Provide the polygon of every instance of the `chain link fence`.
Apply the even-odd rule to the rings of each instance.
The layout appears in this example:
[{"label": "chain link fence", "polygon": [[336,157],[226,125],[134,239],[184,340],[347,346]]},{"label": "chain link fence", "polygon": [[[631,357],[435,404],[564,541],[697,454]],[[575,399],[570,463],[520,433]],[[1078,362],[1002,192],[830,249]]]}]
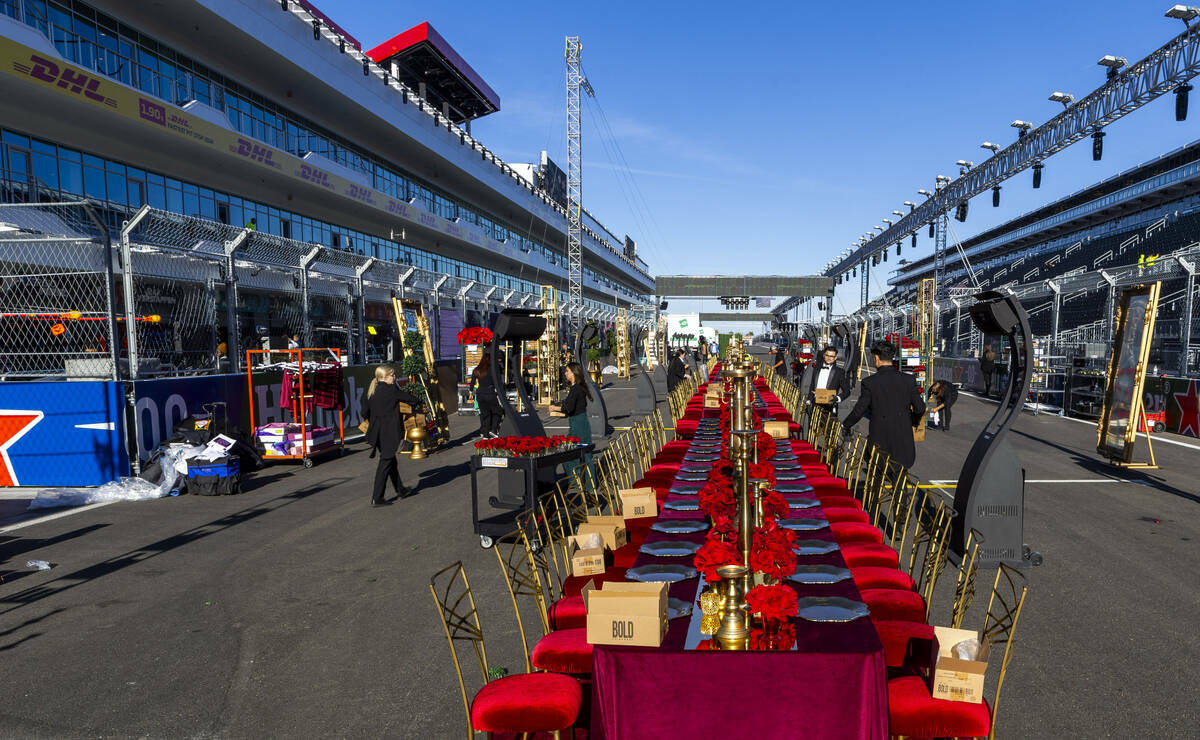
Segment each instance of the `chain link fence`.
[{"label": "chain link fence", "polygon": [[537,295],[208,220],[142,207],[110,232],[104,224],[114,217],[86,202],[44,203],[0,204],[0,379],[68,378],[145,379],[236,372],[244,369],[245,350],[285,346],[292,337],[304,346],[338,347],[356,364],[385,360],[394,327],[393,298],[417,300],[446,312],[495,311],[507,306],[536,306]]},{"label": "chain link fence", "polygon": [[26,203],[0,204],[0,380],[31,380],[49,377],[95,377],[115,380],[118,376],[113,266],[107,230],[87,202],[48,204]]}]

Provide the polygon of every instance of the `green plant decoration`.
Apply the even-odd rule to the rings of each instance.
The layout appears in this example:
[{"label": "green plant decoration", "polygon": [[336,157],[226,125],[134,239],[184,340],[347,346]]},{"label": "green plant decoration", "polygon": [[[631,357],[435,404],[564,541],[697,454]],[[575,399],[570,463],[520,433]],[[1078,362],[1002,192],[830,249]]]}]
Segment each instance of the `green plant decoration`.
[{"label": "green plant decoration", "polygon": [[424,347],[424,338],[422,334],[414,330],[407,330],[405,334],[403,341],[405,349],[415,351],[422,351]]},{"label": "green plant decoration", "polygon": [[427,368],[424,357],[419,354],[413,354],[403,358],[400,364],[401,375],[412,377],[421,375]]}]

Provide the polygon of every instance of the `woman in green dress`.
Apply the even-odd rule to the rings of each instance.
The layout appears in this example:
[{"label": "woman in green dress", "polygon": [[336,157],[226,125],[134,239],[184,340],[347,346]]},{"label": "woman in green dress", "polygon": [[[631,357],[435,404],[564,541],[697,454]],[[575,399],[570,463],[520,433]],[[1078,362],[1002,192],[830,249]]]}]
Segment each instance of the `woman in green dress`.
[{"label": "woman in green dress", "polygon": [[[584,444],[590,444],[592,440],[591,428],[587,415],[587,406],[591,398],[582,367],[576,362],[569,362],[564,371],[570,389],[562,404],[551,405],[551,410],[565,415],[568,419],[569,435],[576,437]],[[595,480],[591,454],[585,454],[589,481],[585,481],[587,489],[592,489],[592,481]],[[569,476],[576,467],[578,463],[563,463],[564,473]]]}]

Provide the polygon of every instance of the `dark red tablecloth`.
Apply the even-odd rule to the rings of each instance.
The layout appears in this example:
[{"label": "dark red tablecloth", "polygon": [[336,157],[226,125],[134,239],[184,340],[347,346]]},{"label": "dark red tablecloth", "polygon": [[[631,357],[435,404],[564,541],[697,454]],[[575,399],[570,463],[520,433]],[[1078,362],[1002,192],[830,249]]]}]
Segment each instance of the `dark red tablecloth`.
[{"label": "dark red tablecloth", "polygon": [[[684,650],[690,618],[673,619],[661,648],[637,648],[599,645],[594,647],[591,737],[617,739],[682,737],[863,739],[888,737],[888,712],[885,656],[878,634],[868,617],[844,624],[814,623],[796,619],[797,650],[778,652],[756,651],[734,652]],[[841,596],[858,600],[860,596],[851,579],[834,584],[806,585],[789,582],[801,596]],[[698,584],[695,578],[670,585],[670,596],[694,603]],[[845,565],[839,551],[824,555],[799,557],[802,564]],[[646,543],[664,539],[702,542],[705,534],[671,535],[650,531]],[[700,512],[662,510],[660,519],[705,519]],[[691,563],[691,558],[658,558],[641,553],[636,563]],[[798,539],[834,540],[830,530],[796,532]],[[820,507],[794,510],[794,517],[824,517]],[[667,501],[693,500],[697,497],[669,494]],[[769,392],[762,392],[768,403],[779,403]]]}]

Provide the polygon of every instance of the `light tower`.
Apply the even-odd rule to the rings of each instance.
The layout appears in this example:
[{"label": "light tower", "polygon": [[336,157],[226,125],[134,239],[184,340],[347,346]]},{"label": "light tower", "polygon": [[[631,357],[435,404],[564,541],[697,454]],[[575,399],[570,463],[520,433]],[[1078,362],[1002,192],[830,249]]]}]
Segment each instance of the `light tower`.
[{"label": "light tower", "polygon": [[569,282],[567,306],[568,332],[571,342],[575,341],[581,329],[582,299],[582,207],[581,89],[594,97],[594,92],[582,73],[581,62],[582,45],[579,36],[567,36],[565,49],[566,67],[567,131],[567,207],[568,225],[567,254],[569,266]]}]

